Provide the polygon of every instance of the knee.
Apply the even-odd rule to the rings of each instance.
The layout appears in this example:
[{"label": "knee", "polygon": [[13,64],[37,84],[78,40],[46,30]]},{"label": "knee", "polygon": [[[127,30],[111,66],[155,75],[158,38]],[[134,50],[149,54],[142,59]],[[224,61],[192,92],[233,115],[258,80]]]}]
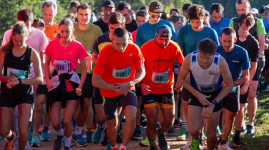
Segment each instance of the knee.
[{"label": "knee", "polygon": [[34,108],[34,112],[37,113],[42,113],[42,105],[35,105]]},{"label": "knee", "polygon": [[199,129],[197,130],[189,130],[189,134],[194,137],[197,137],[199,134]]},{"label": "knee", "polygon": [[152,118],[148,117],[147,120],[147,125],[151,127],[156,127],[157,122],[157,118]]},{"label": "knee", "polygon": [[68,126],[72,124],[71,121],[71,119],[64,118],[63,121],[64,126]]},{"label": "knee", "polygon": [[168,126],[172,126],[174,122],[175,116],[176,115],[170,115],[172,116],[168,116],[164,118],[164,123]]},{"label": "knee", "polygon": [[5,130],[1,130],[1,136],[3,137],[7,137],[10,132],[10,130],[6,131]]}]

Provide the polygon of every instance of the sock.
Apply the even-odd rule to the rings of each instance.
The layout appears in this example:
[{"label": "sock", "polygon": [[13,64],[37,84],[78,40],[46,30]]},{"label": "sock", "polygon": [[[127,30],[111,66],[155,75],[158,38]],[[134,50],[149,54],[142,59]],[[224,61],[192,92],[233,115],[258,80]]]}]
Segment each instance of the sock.
[{"label": "sock", "polygon": [[62,128],[58,131],[56,131],[58,136],[63,136],[64,134],[64,132]]},{"label": "sock", "polygon": [[240,132],[242,131],[239,131],[235,130],[234,138],[237,139],[241,138],[240,137]]},{"label": "sock", "polygon": [[150,140],[149,138],[150,147],[156,147],[155,138],[154,140]]},{"label": "sock", "polygon": [[111,145],[111,150],[118,150],[118,148],[117,144],[114,146]]},{"label": "sock", "polygon": [[81,127],[77,126],[75,131],[75,135],[81,134],[82,133],[83,127]]},{"label": "sock", "polygon": [[187,121],[182,121],[182,128],[188,130]]},{"label": "sock", "polygon": [[222,145],[226,144],[227,141],[226,140],[222,140],[221,138],[220,144]]},{"label": "sock", "polygon": [[157,131],[161,134],[164,134],[166,132],[161,128]]},{"label": "sock", "polygon": [[44,130],[48,131],[48,127],[45,127],[44,125],[43,130]]},{"label": "sock", "polygon": [[127,150],[127,147],[121,144],[120,149],[121,150]]},{"label": "sock", "polygon": [[253,122],[249,122],[248,125],[254,126],[254,123]]},{"label": "sock", "polygon": [[64,137],[65,141],[65,145],[63,146],[68,147],[69,147],[70,149],[72,136],[69,137],[67,138],[68,137]]}]

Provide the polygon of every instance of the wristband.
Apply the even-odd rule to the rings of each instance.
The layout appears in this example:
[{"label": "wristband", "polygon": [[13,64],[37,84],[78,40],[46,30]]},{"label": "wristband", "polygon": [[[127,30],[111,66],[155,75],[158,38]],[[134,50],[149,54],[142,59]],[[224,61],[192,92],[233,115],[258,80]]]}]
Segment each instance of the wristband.
[{"label": "wristband", "polygon": [[19,78],[18,77],[19,85],[22,84],[22,80],[23,79]]},{"label": "wristband", "polygon": [[219,103],[215,100],[212,100],[211,103],[217,105]]}]

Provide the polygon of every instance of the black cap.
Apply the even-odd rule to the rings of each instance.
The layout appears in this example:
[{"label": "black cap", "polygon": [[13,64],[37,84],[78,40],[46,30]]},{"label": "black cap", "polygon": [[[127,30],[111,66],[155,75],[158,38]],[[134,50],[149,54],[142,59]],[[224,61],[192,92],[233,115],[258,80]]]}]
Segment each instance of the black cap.
[{"label": "black cap", "polygon": [[164,36],[163,35],[163,34],[167,34],[169,38],[170,37],[172,36],[172,32],[170,27],[166,25],[161,25],[163,26],[160,26],[157,30],[156,34],[160,37]]},{"label": "black cap", "polygon": [[114,2],[110,0],[107,0],[103,2],[102,7],[110,7],[115,8]]},{"label": "black cap", "polygon": [[[155,13],[163,13],[163,7],[161,3],[157,1],[155,1],[151,3],[149,7],[149,11]],[[160,11],[157,11],[158,10]]]}]

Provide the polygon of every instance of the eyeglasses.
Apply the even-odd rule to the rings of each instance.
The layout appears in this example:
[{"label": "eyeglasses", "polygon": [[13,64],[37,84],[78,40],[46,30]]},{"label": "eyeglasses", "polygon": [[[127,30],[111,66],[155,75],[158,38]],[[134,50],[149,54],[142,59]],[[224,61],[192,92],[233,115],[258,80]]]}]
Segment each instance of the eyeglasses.
[{"label": "eyeglasses", "polygon": [[152,18],[160,18],[161,16],[161,14],[157,15],[153,15],[155,14],[149,16]]}]

